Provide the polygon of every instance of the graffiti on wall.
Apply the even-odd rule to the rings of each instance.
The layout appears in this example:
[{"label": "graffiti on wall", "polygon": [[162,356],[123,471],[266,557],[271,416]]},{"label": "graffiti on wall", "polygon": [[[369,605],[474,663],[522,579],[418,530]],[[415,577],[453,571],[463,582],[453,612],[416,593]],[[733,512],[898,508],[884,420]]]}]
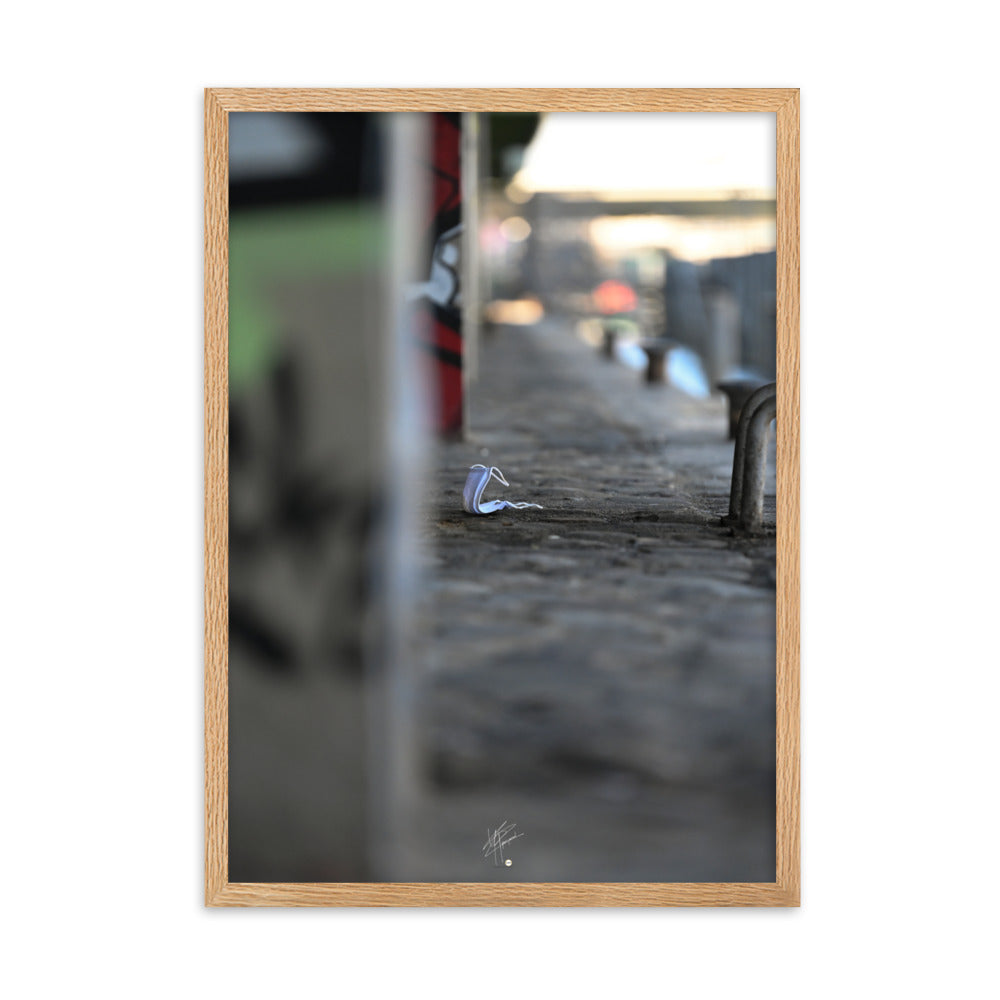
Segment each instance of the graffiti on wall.
[{"label": "graffiti on wall", "polygon": [[460,279],[462,220],[461,153],[461,118],[459,113],[434,113],[432,117],[432,157],[429,166],[431,195],[427,225],[426,245],[429,249],[427,277],[418,287],[418,326],[433,404],[433,419],[437,430],[445,435],[461,433],[463,412],[463,346],[461,320],[461,283]]}]

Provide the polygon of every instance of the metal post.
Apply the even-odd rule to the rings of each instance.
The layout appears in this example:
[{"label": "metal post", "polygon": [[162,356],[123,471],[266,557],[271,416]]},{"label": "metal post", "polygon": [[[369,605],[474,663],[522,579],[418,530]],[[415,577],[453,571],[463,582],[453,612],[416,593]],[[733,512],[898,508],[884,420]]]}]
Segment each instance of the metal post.
[{"label": "metal post", "polygon": [[767,446],[770,423],[776,417],[777,401],[776,394],[772,394],[757,407],[750,421],[747,437],[741,508],[741,528],[750,532],[760,531],[763,519],[763,505],[767,456]]},{"label": "metal post", "polygon": [[646,384],[661,384],[666,382],[666,358],[674,344],[670,340],[663,338],[643,340],[640,345],[647,356],[648,363],[645,378]]},{"label": "metal post", "polygon": [[469,390],[478,377],[478,348],[483,305],[482,296],[479,236],[481,221],[480,192],[480,178],[481,168],[479,158],[480,143],[479,130],[481,114],[474,112],[462,112],[461,152],[462,216],[463,225],[461,267],[461,278],[463,361],[463,435],[468,432]]},{"label": "metal post", "polygon": [[744,473],[748,434],[751,421],[757,409],[769,398],[776,395],[776,383],[771,383],[756,390],[742,407],[737,429],[732,473],[729,514],[721,520],[725,524],[739,523],[741,519]]},{"label": "metal post", "polygon": [[603,356],[609,359],[613,359],[615,355],[615,349],[618,333],[618,327],[614,325],[609,321],[605,320],[602,326],[603,333],[602,350]]},{"label": "metal post", "polygon": [[729,419],[729,439],[736,439],[740,417],[751,396],[764,384],[762,379],[753,379],[739,378],[737,379],[730,379],[715,383],[717,389],[726,395],[728,401]]}]

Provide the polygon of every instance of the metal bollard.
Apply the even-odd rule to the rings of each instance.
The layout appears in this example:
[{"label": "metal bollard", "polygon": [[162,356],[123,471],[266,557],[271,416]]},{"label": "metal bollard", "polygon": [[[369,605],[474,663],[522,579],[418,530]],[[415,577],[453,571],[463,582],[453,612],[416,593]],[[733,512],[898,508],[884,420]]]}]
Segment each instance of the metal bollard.
[{"label": "metal bollard", "polygon": [[673,342],[665,338],[652,338],[641,341],[640,345],[647,356],[647,365],[645,380],[647,384],[661,384],[666,382],[666,359],[673,346]]},{"label": "metal bollard", "polygon": [[619,332],[618,327],[607,322],[603,323],[603,335],[602,352],[605,357],[613,360],[615,352],[615,346]]},{"label": "metal bollard", "polygon": [[777,402],[775,394],[770,396],[753,412],[748,431],[742,489],[741,514],[741,527],[747,532],[756,532],[761,529],[763,520],[763,507],[767,454],[767,446],[770,424],[776,415]]},{"label": "metal bollard", "polygon": [[[766,460],[766,436],[770,421],[774,419],[776,403],[776,383],[771,383],[760,388],[749,397],[743,407],[737,429],[732,473],[729,514],[721,519],[723,524],[746,526],[744,499],[746,493],[747,472],[754,460],[756,450],[763,446],[763,455]],[[756,440],[751,444],[750,435],[757,412],[770,407],[770,415],[764,426],[764,446]],[[761,473],[760,493],[763,489],[763,473]],[[757,473],[756,466],[752,471],[755,477]]]},{"label": "metal bollard", "polygon": [[761,380],[749,379],[730,379],[717,383],[716,387],[727,396],[729,407],[729,439],[736,439],[741,414],[753,395],[763,384]]}]

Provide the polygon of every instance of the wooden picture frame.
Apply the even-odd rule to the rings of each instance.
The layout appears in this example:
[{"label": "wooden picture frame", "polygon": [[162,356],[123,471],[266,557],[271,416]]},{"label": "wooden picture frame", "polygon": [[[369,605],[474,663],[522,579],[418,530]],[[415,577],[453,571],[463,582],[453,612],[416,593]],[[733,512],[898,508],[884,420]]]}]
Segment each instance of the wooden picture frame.
[{"label": "wooden picture frame", "polygon": [[[417,89],[212,89],[205,90],[205,721],[205,902],[215,906],[798,906],[800,889],[799,718],[799,91],[794,89]],[[228,114],[237,111],[441,111],[768,112],[777,116],[777,269],[778,463],[776,729],[777,781],[776,882],[761,883],[233,883],[228,875]]]}]

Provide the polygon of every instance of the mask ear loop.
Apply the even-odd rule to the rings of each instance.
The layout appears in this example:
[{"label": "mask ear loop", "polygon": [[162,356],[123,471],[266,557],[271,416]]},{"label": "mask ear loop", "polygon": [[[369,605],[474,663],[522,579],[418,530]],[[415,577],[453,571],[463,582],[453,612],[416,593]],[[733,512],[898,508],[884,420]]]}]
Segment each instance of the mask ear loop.
[{"label": "mask ear loop", "polygon": [[[525,502],[504,501],[507,507],[518,509],[523,509],[532,507],[540,509],[545,509],[540,505],[535,503]],[[500,469],[496,467],[491,467],[490,472],[490,478],[497,478],[503,485],[508,486],[510,485],[503,475]]]},{"label": "mask ear loop", "polygon": [[[540,505],[535,503],[523,502],[505,501],[508,507],[516,509],[523,509],[531,507],[541,509],[545,509]],[[496,478],[506,486],[510,486],[499,468],[493,467],[491,470],[491,477]]]}]

